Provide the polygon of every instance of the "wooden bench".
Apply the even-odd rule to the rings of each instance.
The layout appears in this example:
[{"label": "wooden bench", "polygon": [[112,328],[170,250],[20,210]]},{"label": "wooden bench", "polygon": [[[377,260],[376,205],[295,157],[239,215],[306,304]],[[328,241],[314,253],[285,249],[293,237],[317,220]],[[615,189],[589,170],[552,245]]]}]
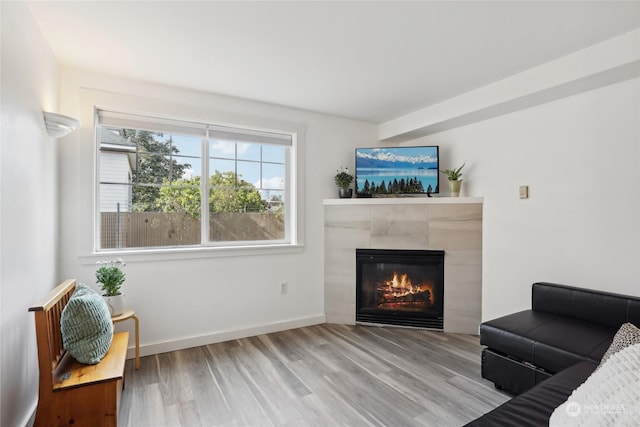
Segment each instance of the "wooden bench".
[{"label": "wooden bench", "polygon": [[49,293],[42,302],[28,309],[35,313],[35,322],[38,353],[39,377],[39,397],[34,426],[116,426],[121,393],[124,385],[124,371],[128,339],[128,332],[114,334],[111,346],[104,358],[96,365],[79,364],[73,357],[64,350],[60,326],[61,313],[76,288],[76,280],[66,280]]}]

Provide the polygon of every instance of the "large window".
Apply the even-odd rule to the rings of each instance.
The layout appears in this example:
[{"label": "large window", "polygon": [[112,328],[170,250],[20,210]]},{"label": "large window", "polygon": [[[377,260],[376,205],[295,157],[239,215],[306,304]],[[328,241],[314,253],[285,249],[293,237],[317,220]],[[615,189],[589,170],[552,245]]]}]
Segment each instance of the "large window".
[{"label": "large window", "polygon": [[97,250],[104,250],[212,246],[250,246],[294,243],[291,230],[294,213],[290,182],[294,145],[292,133],[163,119],[98,110],[96,130],[98,152],[97,219]]}]

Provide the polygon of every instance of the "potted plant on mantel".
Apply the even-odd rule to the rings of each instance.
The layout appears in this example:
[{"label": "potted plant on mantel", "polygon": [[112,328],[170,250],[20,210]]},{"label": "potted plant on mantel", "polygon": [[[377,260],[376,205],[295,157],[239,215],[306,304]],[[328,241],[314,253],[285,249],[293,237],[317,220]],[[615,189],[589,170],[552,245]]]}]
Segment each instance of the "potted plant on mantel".
[{"label": "potted plant on mantel", "polygon": [[126,265],[122,259],[119,258],[111,261],[99,261],[96,263],[100,266],[96,272],[96,283],[99,283],[103,292],[103,297],[109,308],[112,318],[124,312],[124,294],[121,293],[120,289],[125,280],[125,273],[120,269]]},{"label": "potted plant on mantel", "polygon": [[463,165],[456,169],[451,169],[441,170],[440,172],[446,175],[449,181],[449,185],[450,193],[452,197],[459,197],[462,181],[460,178],[462,176],[461,169],[465,166],[466,162]]},{"label": "potted plant on mantel", "polygon": [[352,190],[350,187],[355,177],[349,173],[349,169],[342,167],[334,177],[335,182],[339,189],[339,198],[352,198]]}]

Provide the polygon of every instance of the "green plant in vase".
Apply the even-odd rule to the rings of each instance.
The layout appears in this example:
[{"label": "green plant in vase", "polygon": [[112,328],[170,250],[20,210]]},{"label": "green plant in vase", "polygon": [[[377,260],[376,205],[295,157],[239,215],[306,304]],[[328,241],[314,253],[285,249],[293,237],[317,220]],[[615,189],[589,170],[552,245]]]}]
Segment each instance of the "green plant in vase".
[{"label": "green plant in vase", "polygon": [[441,170],[440,172],[447,176],[449,183],[450,192],[452,197],[459,197],[462,180],[460,178],[462,175],[461,169],[462,170],[466,163],[466,162],[457,169],[449,169]]},{"label": "green plant in vase", "polygon": [[349,169],[343,167],[337,171],[337,173],[334,178],[335,183],[339,189],[339,194],[340,198],[352,198],[352,192],[351,185],[354,179],[353,175],[349,173]]},{"label": "green plant in vase", "polygon": [[120,258],[109,261],[98,261],[99,268],[96,272],[96,283],[100,284],[103,292],[103,296],[112,316],[116,316],[122,313],[124,306],[123,296],[121,288],[125,280],[125,273],[120,269],[127,264]]}]

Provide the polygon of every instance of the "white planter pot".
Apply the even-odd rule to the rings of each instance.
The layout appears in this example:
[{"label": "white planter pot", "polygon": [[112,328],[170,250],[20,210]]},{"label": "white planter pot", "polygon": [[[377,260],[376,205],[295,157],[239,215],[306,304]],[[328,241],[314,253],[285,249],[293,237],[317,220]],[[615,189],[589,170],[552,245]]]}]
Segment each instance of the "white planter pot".
[{"label": "white planter pot", "polygon": [[114,317],[120,315],[124,310],[124,294],[121,293],[115,296],[108,296],[102,295],[109,309],[111,316]]}]

